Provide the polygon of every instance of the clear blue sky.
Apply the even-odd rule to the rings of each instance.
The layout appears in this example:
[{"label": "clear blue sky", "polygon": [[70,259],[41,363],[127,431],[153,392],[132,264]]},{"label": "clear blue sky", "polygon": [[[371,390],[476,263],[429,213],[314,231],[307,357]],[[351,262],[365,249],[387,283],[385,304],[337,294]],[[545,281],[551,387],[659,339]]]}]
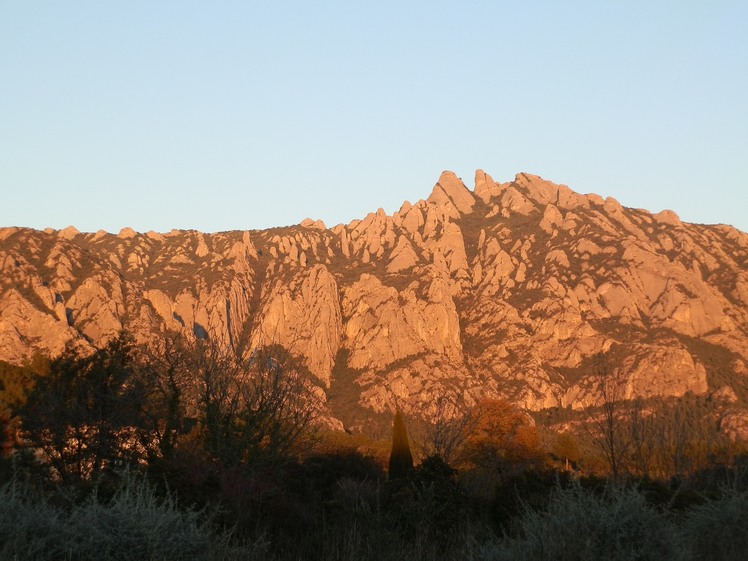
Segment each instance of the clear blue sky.
[{"label": "clear blue sky", "polygon": [[72,224],[84,231],[132,227],[140,231],[191,228],[207,231],[260,228],[297,223],[306,217],[322,218],[329,226],[361,217],[380,207],[391,213],[405,200],[425,199],[443,169],[454,170],[472,188],[474,169],[481,168],[503,182],[523,170],[589,193],[616,197],[622,204],[657,211],[670,207],[688,222],[729,223],[748,232],[748,2],[711,0],[550,2],[413,2],[155,1],[52,1],[0,0],[0,226],[63,227]]}]

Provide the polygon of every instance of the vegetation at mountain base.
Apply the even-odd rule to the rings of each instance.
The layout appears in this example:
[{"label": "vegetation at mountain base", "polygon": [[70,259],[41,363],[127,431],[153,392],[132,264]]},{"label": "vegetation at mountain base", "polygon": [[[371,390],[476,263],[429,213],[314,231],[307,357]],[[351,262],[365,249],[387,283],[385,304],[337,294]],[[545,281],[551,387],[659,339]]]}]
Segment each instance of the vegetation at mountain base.
[{"label": "vegetation at mountain base", "polygon": [[50,362],[48,374],[38,379],[18,410],[24,434],[31,446],[41,451],[50,468],[62,482],[79,482],[97,478],[110,461],[136,462],[142,452],[149,444],[149,435],[143,429],[145,425],[141,404],[147,399],[143,381],[135,376],[133,351],[126,337],[122,336],[88,356],[80,356],[72,349]]},{"label": "vegetation at mountain base", "polygon": [[[431,425],[411,432],[401,411],[394,413],[391,439],[379,441],[326,428],[323,411],[316,407],[314,378],[290,352],[276,346],[252,350],[166,333],[160,345],[138,345],[124,332],[94,352],[71,348],[49,361],[36,360],[37,368],[6,369],[2,397],[3,455],[0,459],[0,559],[269,559],[424,559],[612,559],[743,560],[748,509],[748,447],[727,438],[709,424],[708,402],[700,410],[688,398],[663,402],[639,400],[601,401],[582,411],[557,411],[533,416],[502,399],[486,398],[463,412],[444,403]],[[611,461],[611,446],[615,446],[616,472]]]}]

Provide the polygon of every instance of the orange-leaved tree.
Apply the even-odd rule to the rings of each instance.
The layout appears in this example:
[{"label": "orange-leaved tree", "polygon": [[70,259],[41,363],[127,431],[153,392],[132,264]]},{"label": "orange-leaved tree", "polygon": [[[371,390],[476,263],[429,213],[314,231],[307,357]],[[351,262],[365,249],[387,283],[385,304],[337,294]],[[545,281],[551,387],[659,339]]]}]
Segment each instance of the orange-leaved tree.
[{"label": "orange-leaved tree", "polygon": [[539,434],[532,419],[529,415],[507,401],[498,399],[484,399],[476,407],[474,412],[476,421],[472,434],[468,438],[466,444],[466,459],[474,467],[502,470],[523,468],[538,464],[542,457]]}]

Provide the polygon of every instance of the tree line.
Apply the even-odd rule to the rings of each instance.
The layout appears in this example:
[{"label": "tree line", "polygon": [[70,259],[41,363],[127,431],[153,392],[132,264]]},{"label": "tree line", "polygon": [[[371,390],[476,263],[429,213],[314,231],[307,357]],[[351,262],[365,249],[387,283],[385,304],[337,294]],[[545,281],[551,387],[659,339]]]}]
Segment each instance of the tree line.
[{"label": "tree line", "polygon": [[[740,472],[740,444],[726,442],[682,400],[657,408],[650,402],[621,400],[603,388],[600,401],[577,416],[565,433],[550,432],[524,411],[501,399],[486,399],[469,405],[443,396],[435,401],[429,421],[422,424],[395,411],[390,442],[381,443],[324,429],[319,386],[301,362],[280,347],[250,349],[168,334],[149,346],[139,346],[125,333],[87,354],[73,348],[52,359],[36,358],[24,367],[0,365],[0,482],[24,481],[45,496],[66,501],[67,513],[82,507],[91,496],[115,505],[133,472],[142,475],[151,494],[180,512],[211,511],[209,528],[233,543],[254,544],[267,540],[266,558],[344,558],[342,551],[361,556],[375,544],[412,552],[415,558],[446,558],[447,552],[465,551],[466,543],[494,543],[498,535],[517,536],[520,520],[553,507],[555,492],[569,493],[569,501],[587,501],[569,490],[580,487],[596,494],[610,483],[646,489],[646,502],[656,508],[684,508],[700,504],[707,493],[721,494],[720,486]],[[360,541],[343,544],[341,535]],[[637,501],[624,493],[618,499]]]},{"label": "tree line", "polygon": [[34,450],[54,480],[69,483],[95,479],[108,469],[126,465],[146,465],[173,460],[179,449],[201,450],[211,462],[223,468],[269,464],[301,451],[311,443],[318,400],[313,399],[313,388],[306,370],[280,347],[268,347],[248,353],[206,340],[188,340],[178,335],[169,335],[150,347],[138,348],[130,337],[124,333],[87,355],[72,347],[52,360],[38,359],[27,368],[6,367],[3,377],[2,396],[6,457],[11,449]]}]

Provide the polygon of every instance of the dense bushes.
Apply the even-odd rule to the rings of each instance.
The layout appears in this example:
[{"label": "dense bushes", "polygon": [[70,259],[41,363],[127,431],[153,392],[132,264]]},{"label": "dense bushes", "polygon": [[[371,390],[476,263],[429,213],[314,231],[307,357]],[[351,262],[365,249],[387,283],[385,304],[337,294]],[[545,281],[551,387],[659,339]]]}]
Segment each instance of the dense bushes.
[{"label": "dense bushes", "polygon": [[687,517],[684,524],[684,535],[690,550],[695,558],[704,561],[724,561],[745,559],[748,554],[748,491],[725,488],[720,499],[705,502],[692,510]]},{"label": "dense bushes", "polygon": [[0,490],[0,559],[43,561],[47,560],[94,561],[144,560],[155,559],[170,561],[233,559],[252,559],[253,555],[261,553],[258,547],[238,547],[229,543],[229,534],[217,532],[211,524],[211,520],[204,513],[179,507],[172,497],[159,498],[150,484],[141,477],[126,480],[108,501],[93,493],[84,503],[59,506],[28,488],[15,483],[6,483]]},{"label": "dense bushes", "polygon": [[494,553],[488,557],[495,559],[539,561],[596,561],[602,559],[613,561],[657,561],[665,559],[673,561],[684,559],[685,554],[681,537],[669,517],[653,508],[637,490],[611,487],[598,494],[584,489],[576,483],[567,489],[558,489],[553,493],[546,509],[538,510],[526,507],[522,513],[517,526],[517,535],[508,537],[495,547]]},{"label": "dense bushes", "polygon": [[543,507],[522,506],[513,523],[501,535],[489,532],[462,508],[471,500],[462,494],[450,472],[434,458],[414,470],[410,478],[393,483],[369,476],[376,475],[364,459],[350,453],[316,458],[307,465],[297,464],[287,488],[274,491],[286,493],[286,505],[310,510],[306,524],[299,526],[292,521],[253,537],[222,526],[217,509],[193,510],[179,504],[173,495],[164,496],[144,477],[125,477],[110,496],[96,492],[79,504],[58,493],[50,496],[14,481],[0,486],[0,559],[29,560],[208,560],[269,560],[300,559],[327,561],[353,559],[363,561],[407,559],[420,560],[528,560],[579,561],[606,560],[741,561],[748,547],[745,529],[748,524],[748,492],[722,487],[720,495],[680,511],[654,506],[639,487],[589,486],[578,481],[554,482]]},{"label": "dense bushes", "polygon": [[[210,343],[165,339],[163,347],[143,356],[124,336],[88,356],[70,352],[56,359],[27,387],[4,384],[0,406],[0,559],[83,560],[152,559],[385,560],[550,559],[559,560],[742,559],[748,548],[748,482],[734,456],[699,456],[685,444],[702,439],[674,408],[665,432],[641,406],[612,424],[619,478],[596,477],[582,443],[568,434],[547,446],[532,418],[507,402],[485,399],[462,418],[447,415],[436,420],[426,445],[414,438],[414,450],[427,458],[415,462],[402,413],[395,416],[390,461],[361,453],[369,447],[363,436],[348,439],[342,432],[323,446],[313,422],[318,411],[308,374],[296,361],[274,348],[247,354]],[[653,450],[667,450],[657,442],[673,444],[672,469],[661,468]],[[617,437],[626,426],[637,429],[624,439]]]}]

